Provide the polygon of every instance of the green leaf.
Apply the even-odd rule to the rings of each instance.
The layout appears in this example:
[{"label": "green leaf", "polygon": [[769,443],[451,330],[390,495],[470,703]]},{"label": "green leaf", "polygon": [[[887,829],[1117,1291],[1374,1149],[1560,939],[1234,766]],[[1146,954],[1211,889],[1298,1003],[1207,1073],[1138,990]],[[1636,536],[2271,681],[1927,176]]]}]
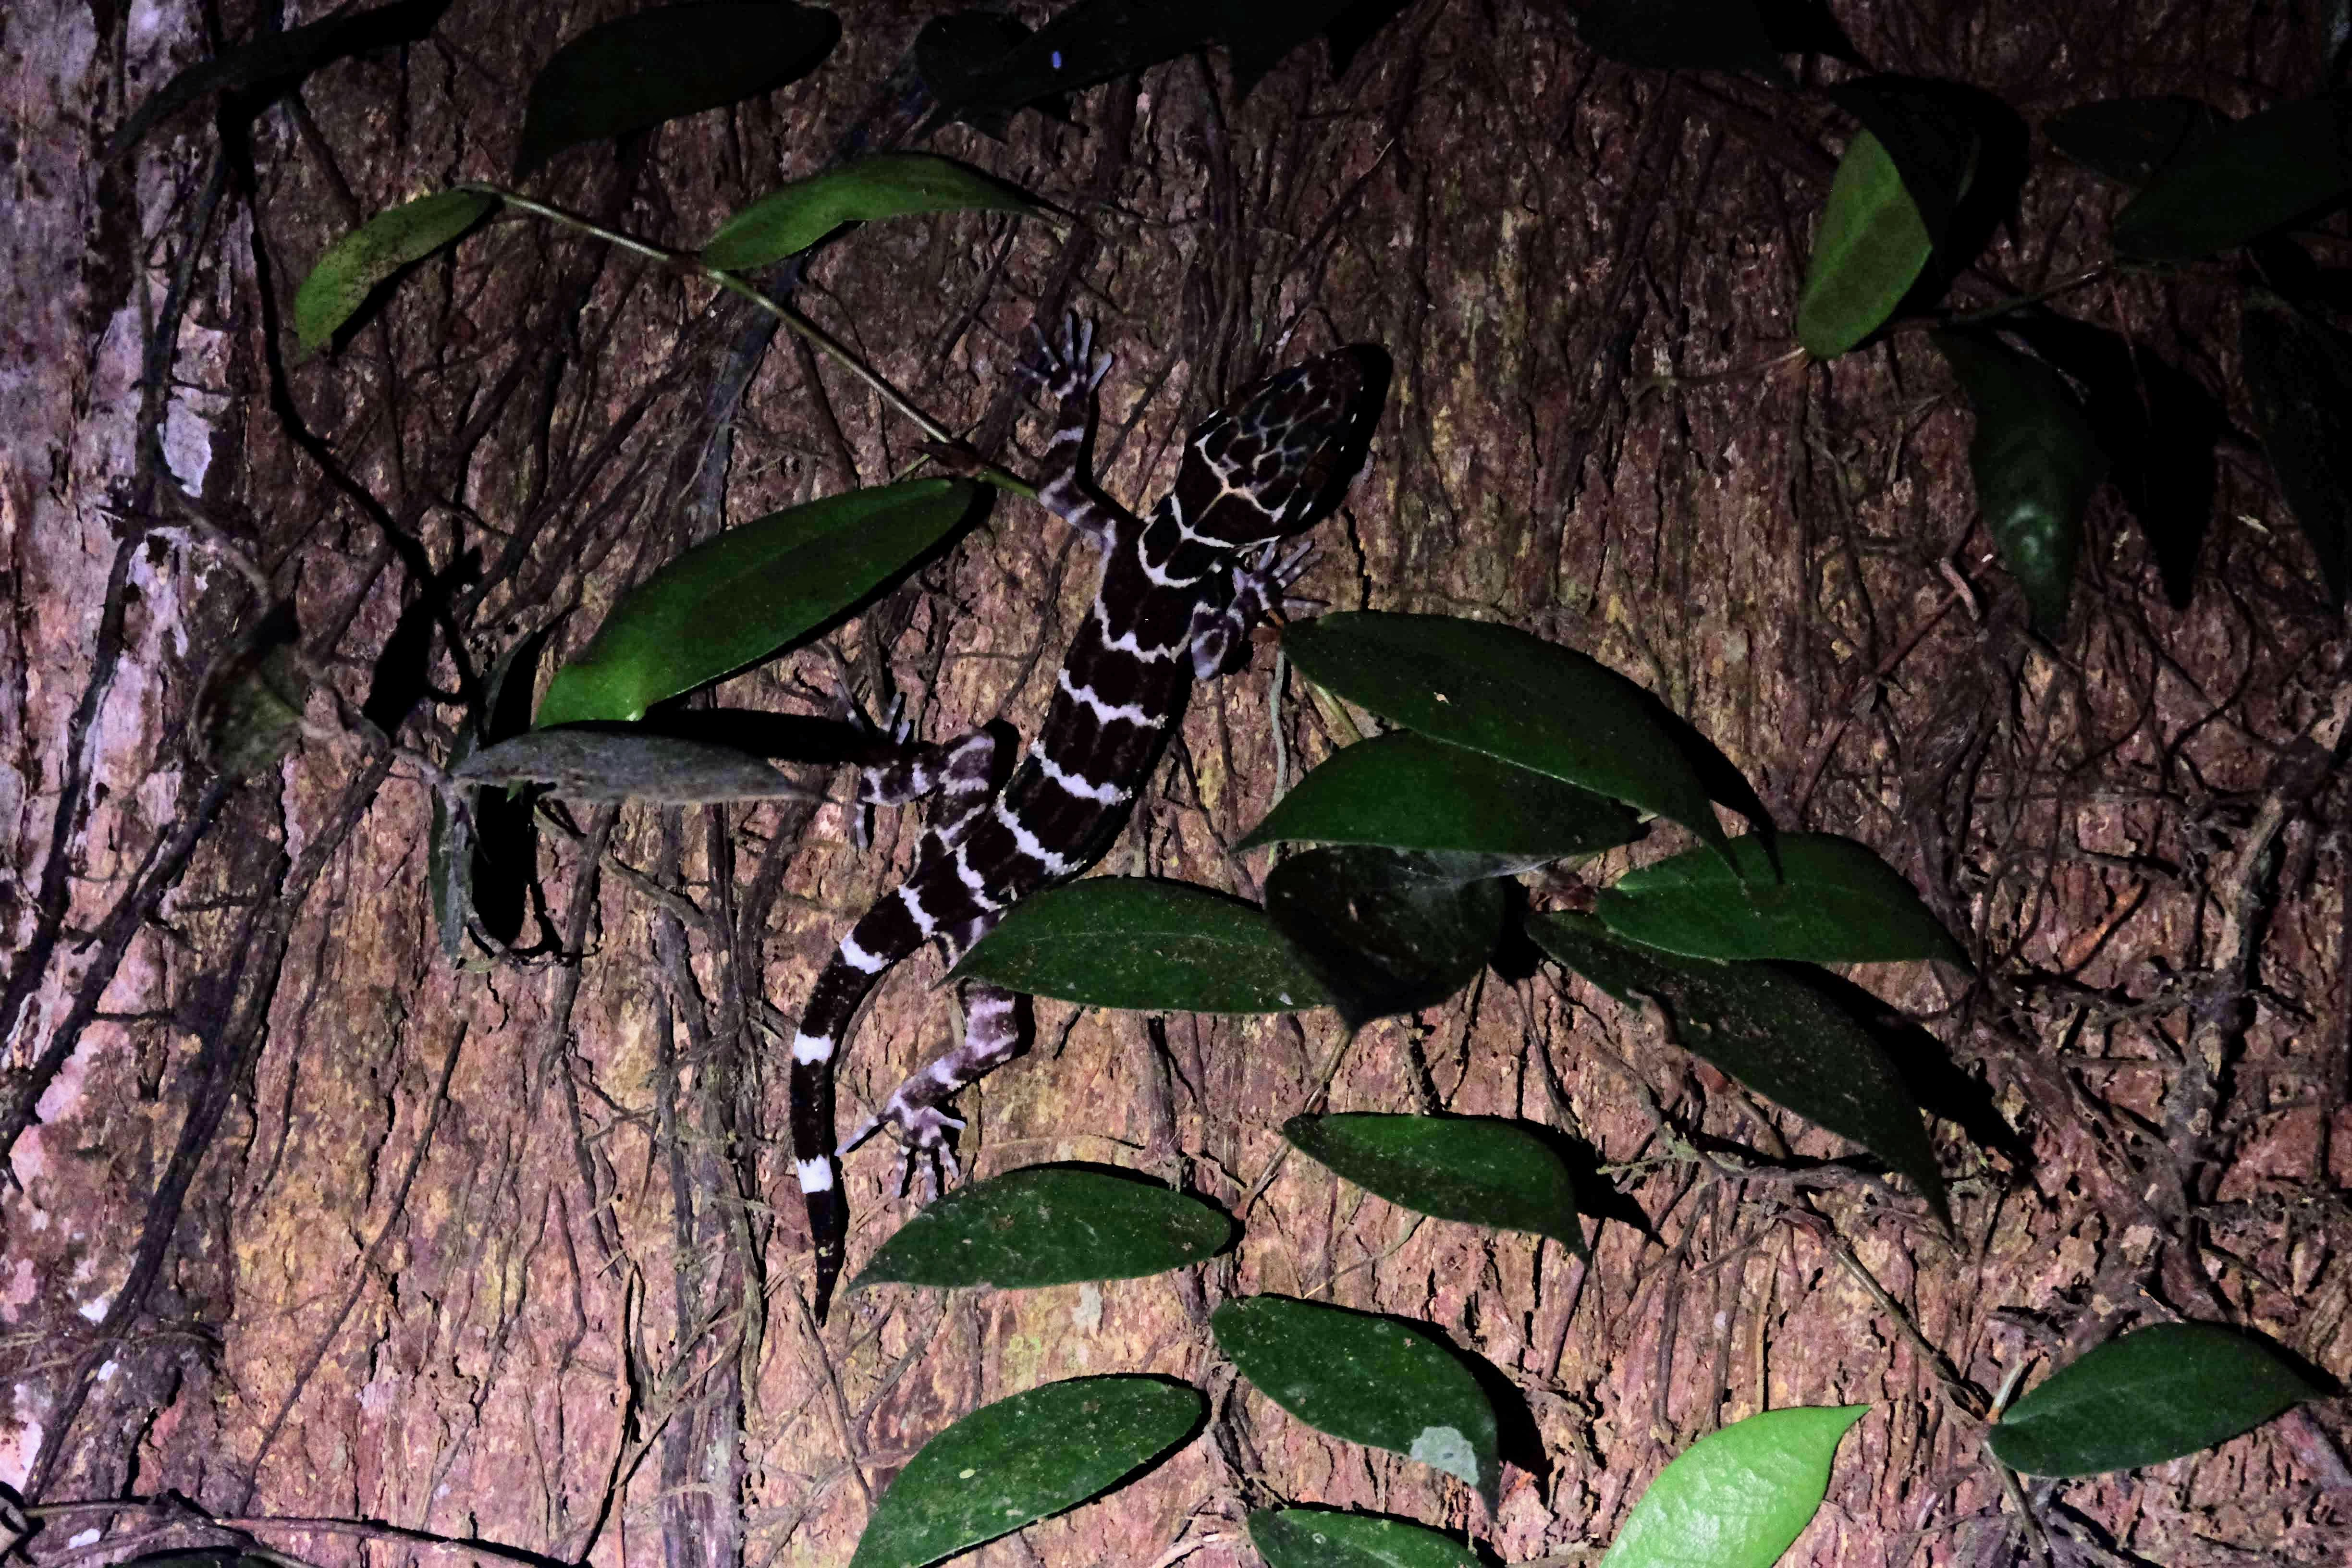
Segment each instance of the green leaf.
[{"label": "green leaf", "polygon": [[109,157],[120,157],[165,117],[215,93],[250,94],[256,104],[291,89],[311,73],[331,62],[380,48],[407,45],[425,38],[449,6],[451,0],[394,0],[394,4],[339,15],[255,38],[251,42],[183,69],[143,102],[118,131],[110,147]]},{"label": "green leaf", "polygon": [[2317,556],[2332,602],[2340,610],[2352,588],[2352,346],[2343,335],[2267,291],[2250,291],[2241,312],[2242,366],[2251,395],[2254,421],[2289,509]]},{"label": "green leaf", "polygon": [[1213,1313],[1211,1325],[1220,1349],[1253,1384],[1292,1415],[1333,1436],[1405,1454],[1470,1483],[1492,1509],[1499,1475],[1497,1426],[1493,1405],[1469,1368],[1417,1325],[1328,1305],[1278,1296],[1257,1296],[1226,1302]]},{"label": "green leaf", "polygon": [[1330,998],[1313,975],[1293,958],[1262,910],[1208,888],[1153,879],[1101,876],[1047,889],[1021,900],[953,971],[954,977],[985,980],[1019,992],[1093,1005],[1139,1011],[1241,1014],[1299,1010],[1328,1005]]},{"label": "green leaf", "polygon": [[2063,630],[2089,500],[2105,476],[2105,457],[2074,397],[2048,368],[1983,334],[1947,331],[1932,338],[1967,392],[1977,419],[1969,454],[1979,509],[2008,568],[2024,593],[2038,630],[2053,638]]},{"label": "green leaf", "polygon": [[2095,101],[2063,112],[2044,123],[2044,133],[2062,154],[2102,175],[2126,184],[2140,184],[2183,156],[2201,149],[2229,119],[2209,105],[2185,96],[2168,95]]},{"label": "green leaf", "polygon": [[835,47],[841,27],[833,11],[775,0],[706,0],[702,3],[652,7],[589,29],[559,48],[530,89],[516,160],[517,177],[528,176],[557,153],[578,143],[617,136],[773,90],[814,70]]},{"label": "green leaf", "polygon": [[1950,80],[1881,72],[1824,89],[1826,97],[1853,116],[1878,142],[1895,166],[1933,246],[1940,250],[1950,242],[1962,203],[1973,186],[1990,137],[1999,137],[2012,130],[2022,142],[2026,128],[1999,100]]},{"label": "green leaf", "polygon": [[587,727],[536,730],[478,751],[451,766],[451,775],[461,782],[482,784],[545,784],[557,795],[592,803],[636,799],[677,806],[782,798],[814,798],[812,792],[758,758],[724,745],[654,733]]},{"label": "green leaf", "polygon": [[1187,1439],[1206,1420],[1206,1401],[1192,1387],[1147,1376],[1102,1376],[1053,1383],[982,1407],[932,1438],[908,1464],[876,1505],[850,1568],[920,1568],[1100,1495]]},{"label": "green leaf", "polygon": [[1196,1263],[1223,1250],[1237,1231],[1231,1216],[1203,1202],[1126,1173],[1077,1165],[1039,1165],[1020,1169],[962,1187],[923,1209],[884,1243],[852,1288],[889,1282],[947,1288],[988,1286],[1018,1289],[1153,1275]]},{"label": "green leaf", "polygon": [[196,701],[195,721],[199,753],[214,772],[228,778],[247,778],[276,767],[299,742],[312,680],[299,653],[300,632],[290,600],[273,606],[240,636],[236,647],[206,671]]},{"label": "green leaf", "polygon": [[927,153],[874,153],[784,186],[737,212],[721,226],[702,249],[702,259],[710,266],[735,271],[754,270],[809,247],[841,225],[922,213],[959,211],[993,211],[1032,214],[1042,210],[1026,194],[966,164]]},{"label": "green leaf", "polygon": [[856,605],[880,585],[920,562],[965,520],[980,489],[971,481],[929,479],[854,491],[773,513],[738,526],[683,553],[622,598],[583,655],[559,670],[541,704],[541,727],[588,720],[636,721],[654,704],[776,653]]},{"label": "green leaf", "polygon": [[1580,40],[1597,52],[1622,64],[1643,69],[1707,69],[1751,72],[1775,83],[1786,83],[1790,78],[1766,22],[1753,0],[1597,0],[1576,13],[1576,30]]},{"label": "green leaf", "polygon": [[1593,917],[1565,913],[1537,916],[1528,921],[1528,933],[1548,954],[1621,1000],[1642,994],[1656,1000],[1673,1022],[1675,1042],[1755,1091],[1873,1153],[1918,1188],[1939,1217],[1949,1223],[1943,1184],[1916,1102],[1869,1030],[1792,972],[1764,964],[1730,964],[1685,958],[1632,945],[1613,936]]},{"label": "green leaf", "polygon": [[1926,266],[1934,249],[1928,231],[1885,149],[1868,130],[1858,130],[1849,143],[1834,176],[1801,294],[1796,321],[1798,342],[1817,359],[1832,359],[1856,345],[1885,323]]},{"label": "green leaf", "polygon": [[1718,848],[1727,842],[1693,765],[1670,732],[1654,718],[1648,692],[1584,655],[1505,626],[1440,616],[1353,611],[1292,626],[1283,640],[1286,654],[1309,679],[1347,700],[1426,736],[1466,748],[1673,819]]},{"label": "green leaf", "polygon": [[958,91],[954,99],[942,99],[943,109],[961,117],[1005,113],[1045,97],[1074,91],[1192,52],[1218,37],[1229,16],[1241,8],[1234,0],[1082,0],[1060,11],[1033,36],[1008,49],[973,79],[933,79],[935,88]]},{"label": "green leaf", "polygon": [[1644,1492],[1601,1563],[1607,1568],[1770,1568],[1797,1539],[1820,1509],[1839,1441],[1871,1406],[1858,1405],[1840,1407],[1798,1407],[1754,1415],[1700,1439],[1665,1467]]},{"label": "green leaf", "polygon": [[372,291],[403,268],[450,244],[499,205],[497,198],[469,191],[453,190],[425,195],[379,213],[331,246],[297,289],[293,314],[299,340],[305,350],[315,353],[328,349],[336,332],[358,311]]},{"label": "green leaf", "polygon": [[2013,1469],[2034,1475],[2079,1476],[2150,1466],[2215,1446],[2275,1417],[2300,1401],[2320,1393],[2259,1340],[2212,1323],[2170,1323],[2145,1328],[2102,1344],[2047,1378],[2011,1407],[1987,1435],[1994,1457]]},{"label": "green leaf", "polygon": [[[1687,956],[1720,959],[1780,959],[1828,963],[1884,962],[1936,957],[1969,968],[1967,955],[1905,879],[1868,847],[1851,839],[1826,834],[1783,834],[1767,844],[1754,836],[1733,839],[1731,865],[1706,850],[1688,851],[1628,874],[1599,895],[1596,911],[1613,932],[1634,942]],[[1778,880],[1771,855],[1779,857]]]},{"label": "green leaf", "polygon": [[1246,1521],[1251,1541],[1268,1568],[1484,1568],[1480,1560],[1451,1538],[1401,1520],[1315,1509],[1285,1509],[1254,1511]]},{"label": "green leaf", "polygon": [[[1013,17],[977,7],[933,17],[920,30],[912,47],[917,71],[947,118],[961,121],[1001,141],[1006,137],[1013,107],[988,100],[997,66],[1034,31]],[[1041,110],[1067,121],[1066,96],[1052,95],[1038,104]]]},{"label": "green leaf", "polygon": [[1245,849],[1277,841],[1365,844],[1400,849],[1468,851],[1552,860],[1595,852],[1637,840],[1643,829],[1623,807],[1601,795],[1457,746],[1400,731],[1341,750],[1302,780],[1236,847]]},{"label": "green leaf", "polygon": [[2119,256],[2152,262],[2180,262],[2242,245],[2277,228],[2335,205],[2352,194],[2352,89],[2288,103],[2220,127],[2198,148],[2156,174],[2116,217],[2113,238]]},{"label": "green leaf", "polygon": [[1352,1029],[1380,1016],[1414,1011],[1441,1003],[1475,979],[1501,939],[1507,896],[1486,868],[1474,866],[1463,875],[1437,857],[1347,845],[1302,852],[1277,864],[1265,880],[1266,915],[1324,989]]},{"label": "green leaf", "polygon": [[1391,1203],[1443,1219],[1553,1237],[1578,1253],[1586,1251],[1570,1172],[1548,1142],[1517,1122],[1488,1118],[1347,1113],[1292,1118],[1282,1129],[1286,1140],[1320,1163]]}]

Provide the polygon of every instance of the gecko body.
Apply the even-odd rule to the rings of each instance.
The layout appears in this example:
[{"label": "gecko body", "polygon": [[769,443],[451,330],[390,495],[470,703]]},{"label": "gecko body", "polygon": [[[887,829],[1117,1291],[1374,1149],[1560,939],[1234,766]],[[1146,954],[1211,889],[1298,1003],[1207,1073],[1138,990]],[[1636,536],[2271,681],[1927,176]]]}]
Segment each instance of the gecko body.
[{"label": "gecko body", "polygon": [[908,1153],[954,1169],[950,1135],[963,1126],[946,1108],[952,1095],[1026,1048],[1026,1034],[1015,995],[982,981],[964,983],[965,1037],[907,1079],[849,1138],[835,1144],[835,1071],[863,1002],[890,966],[935,942],[951,965],[1022,897],[1080,873],[1108,848],[1153,769],[1192,686],[1246,664],[1249,629],[1305,567],[1308,547],[1280,548],[1334,509],[1362,462],[1387,388],[1388,357],[1375,346],[1345,348],[1253,383],[1191,434],[1175,485],[1142,520],[1101,495],[1089,473],[1095,390],[1110,363],[1075,316],[1025,372],[1053,401],[1058,415],[1038,490],[1041,503],[1088,538],[1102,552],[1098,588],[1059,670],[1045,722],[1016,767],[1001,725],[940,744],[906,746],[894,763],[863,772],[859,800],[894,805],[935,793],[941,798],[908,874],[845,934],[814,985],[791,1047],[790,1107],[796,1169],[816,1254],[815,1314],[822,1322],[844,1262],[847,1226],[839,1159],[877,1131],[890,1130]]}]

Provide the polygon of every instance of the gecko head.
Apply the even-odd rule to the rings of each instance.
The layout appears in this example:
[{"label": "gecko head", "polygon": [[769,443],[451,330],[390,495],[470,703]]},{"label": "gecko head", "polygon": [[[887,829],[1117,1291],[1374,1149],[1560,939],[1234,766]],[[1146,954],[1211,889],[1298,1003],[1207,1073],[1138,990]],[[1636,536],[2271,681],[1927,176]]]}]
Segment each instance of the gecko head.
[{"label": "gecko head", "polygon": [[1361,467],[1383,406],[1391,371],[1390,356],[1377,345],[1359,343],[1286,369],[1245,387],[1192,434],[1171,500],[1192,534],[1229,549],[1247,549],[1307,531],[1335,509]]}]

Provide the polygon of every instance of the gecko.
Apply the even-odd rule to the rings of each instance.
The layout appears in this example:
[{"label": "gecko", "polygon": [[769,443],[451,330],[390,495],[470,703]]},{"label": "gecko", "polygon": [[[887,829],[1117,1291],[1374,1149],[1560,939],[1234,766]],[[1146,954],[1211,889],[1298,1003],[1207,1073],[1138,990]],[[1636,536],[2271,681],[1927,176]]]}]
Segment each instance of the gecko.
[{"label": "gecko", "polygon": [[1141,520],[1109,500],[1091,475],[1097,390],[1113,362],[1095,346],[1093,326],[1073,313],[1015,369],[1056,415],[1037,483],[1039,502],[1099,550],[1097,589],[1057,673],[1045,720],[1015,766],[1007,726],[993,724],[946,742],[911,743],[895,712],[877,738],[894,752],[861,770],[854,810],[939,797],[909,871],[842,937],[811,990],[792,1042],[789,1103],[797,1180],[815,1252],[814,1317],[823,1322],[845,1261],[848,1214],[841,1188],[841,1158],[886,1128],[903,1146],[908,1176],[920,1157],[935,1190],[940,1166],[959,1179],[951,1139],[965,1124],[948,1110],[953,1096],[1026,1049],[1028,1030],[1016,995],[982,981],[962,982],[963,1037],[901,1082],[878,1110],[835,1144],[835,1077],[862,1004],[887,971],[929,942],[939,945],[950,967],[1022,898],[1082,873],[1111,846],[1181,714],[1191,686],[1246,667],[1254,623],[1281,609],[1313,546],[1289,542],[1334,510],[1363,466],[1387,389],[1390,358],[1375,344],[1352,345],[1278,372],[1247,386],[1190,433],[1174,485]]}]

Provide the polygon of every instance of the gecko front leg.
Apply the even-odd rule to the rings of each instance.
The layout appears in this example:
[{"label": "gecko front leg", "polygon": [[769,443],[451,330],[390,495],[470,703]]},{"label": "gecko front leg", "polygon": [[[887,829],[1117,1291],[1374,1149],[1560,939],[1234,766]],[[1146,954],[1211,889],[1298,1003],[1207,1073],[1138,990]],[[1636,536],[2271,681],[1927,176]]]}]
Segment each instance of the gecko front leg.
[{"label": "gecko front leg", "polygon": [[1039,329],[1035,353],[1014,367],[1017,374],[1054,404],[1057,421],[1040,470],[1038,499],[1045,507],[1101,548],[1108,548],[1123,512],[1098,490],[1091,471],[1092,443],[1096,421],[1096,390],[1112,364],[1112,355],[1094,347],[1094,326],[1073,312],[1066,316],[1056,342]]},{"label": "gecko front leg", "polygon": [[1190,630],[1190,656],[1196,679],[1203,681],[1246,668],[1249,658],[1249,633],[1259,618],[1289,604],[1287,589],[1310,565],[1316,547],[1304,542],[1277,560],[1278,543],[1268,543],[1253,562],[1234,561],[1228,569],[1227,591],[1220,601],[1205,601],[1194,610]]}]

